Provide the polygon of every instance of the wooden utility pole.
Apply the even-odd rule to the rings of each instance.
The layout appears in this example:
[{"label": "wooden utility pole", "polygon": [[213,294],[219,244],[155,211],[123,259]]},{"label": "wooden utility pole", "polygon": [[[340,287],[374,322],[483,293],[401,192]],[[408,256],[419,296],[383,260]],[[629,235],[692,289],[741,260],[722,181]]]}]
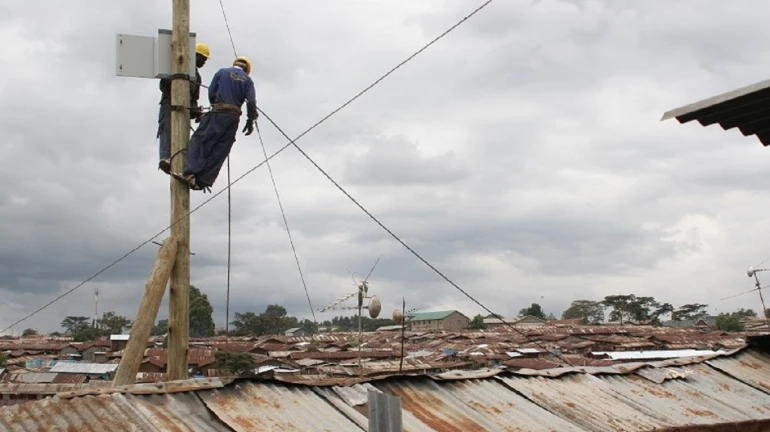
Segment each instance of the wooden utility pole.
[{"label": "wooden utility pole", "polygon": [[177,254],[178,245],[175,237],[169,237],[163,244],[159,251],[154,265],[146,284],[143,298],[135,320],[131,328],[131,334],[113,382],[113,386],[120,386],[134,384],[143,358],[145,350],[162,301]]},{"label": "wooden utility pole", "polygon": [[[190,199],[189,186],[171,176],[171,211],[172,235],[178,242],[176,257],[171,276],[169,304],[168,353],[168,365],[167,376],[168,380],[188,379],[189,298],[190,276],[189,260],[190,244]],[[171,116],[171,150],[172,158],[171,169],[175,172],[183,173],[185,158],[190,136],[190,115],[189,106],[190,102],[189,79],[172,79],[171,92],[172,111]],[[191,61],[189,52],[190,4],[189,0],[173,0],[172,57],[172,78],[182,75],[189,75]]]}]

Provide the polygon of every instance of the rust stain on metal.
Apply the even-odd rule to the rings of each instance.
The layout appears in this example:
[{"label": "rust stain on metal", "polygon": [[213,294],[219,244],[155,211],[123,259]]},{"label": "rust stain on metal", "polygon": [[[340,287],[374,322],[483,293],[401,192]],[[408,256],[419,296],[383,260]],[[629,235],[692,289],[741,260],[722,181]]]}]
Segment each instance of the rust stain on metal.
[{"label": "rust stain on metal", "polygon": [[444,402],[427,392],[418,395],[410,392],[409,390],[400,388],[391,388],[392,391],[402,399],[402,406],[409,411],[422,422],[435,430],[445,432],[464,432],[478,430],[478,425],[470,421],[466,418],[453,418],[451,421],[435,416],[433,412],[449,412]]},{"label": "rust stain on metal", "polygon": [[688,407],[687,412],[693,415],[701,417],[710,417],[715,418],[718,416],[717,415],[710,411],[706,410],[698,410],[690,408],[689,409]]}]

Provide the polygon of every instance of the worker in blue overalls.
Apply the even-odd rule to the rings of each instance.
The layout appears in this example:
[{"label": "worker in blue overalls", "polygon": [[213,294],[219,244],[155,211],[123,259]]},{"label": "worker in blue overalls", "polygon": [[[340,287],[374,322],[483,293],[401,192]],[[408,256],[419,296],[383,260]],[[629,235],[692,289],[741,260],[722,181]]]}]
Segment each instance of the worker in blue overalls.
[{"label": "worker in blue overalls", "polygon": [[[159,137],[159,147],[160,159],[158,168],[169,175],[171,164],[171,135],[170,131],[171,113],[171,79],[164,78],[160,80],[159,86],[162,94],[160,102],[160,109],[158,123],[157,139]],[[205,44],[199,42],[196,46],[196,77],[195,82],[190,82],[190,111],[191,119],[195,120],[201,116],[202,112],[198,106],[200,92],[201,76],[198,69],[203,67],[210,56],[210,48]]]},{"label": "worker in blue overalls", "polygon": [[232,67],[222,68],[215,73],[208,90],[211,111],[202,116],[199,126],[190,139],[185,168],[183,173],[171,173],[175,178],[188,183],[191,189],[207,191],[213,185],[235,141],[241,114],[241,107],[246,101],[247,113],[246,123],[242,131],[248,136],[253,132],[257,116],[255,84],[250,77],[251,63],[247,57],[239,57],[234,60]]}]

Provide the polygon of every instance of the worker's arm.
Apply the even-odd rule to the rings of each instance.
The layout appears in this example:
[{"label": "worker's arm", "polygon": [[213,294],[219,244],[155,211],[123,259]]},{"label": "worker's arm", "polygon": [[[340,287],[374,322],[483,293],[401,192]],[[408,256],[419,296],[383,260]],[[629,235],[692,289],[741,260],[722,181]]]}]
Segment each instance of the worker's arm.
[{"label": "worker's arm", "polygon": [[197,106],[199,99],[200,95],[200,91],[201,77],[196,69],[196,79],[190,83],[190,88],[191,106]]},{"label": "worker's arm", "polygon": [[256,93],[254,83],[250,80],[248,84],[248,88],[246,96],[247,110],[247,120],[252,121],[256,120],[258,116],[256,105]]},{"label": "worker's arm", "polygon": [[195,119],[201,116],[201,112],[198,105],[200,94],[201,77],[196,68],[196,78],[194,82],[190,82],[190,111],[191,119]]},{"label": "worker's arm", "polygon": [[210,85],[208,91],[209,102],[212,106],[215,102],[216,98],[216,94],[218,90],[219,84],[219,79],[221,74],[221,70],[218,70],[213,77]]},{"label": "worker's arm", "polygon": [[256,105],[256,100],[254,83],[249,79],[247,83],[248,88],[246,93],[247,115],[247,119],[246,124],[242,132],[245,132],[245,135],[249,135],[253,132],[256,119],[258,116]]},{"label": "worker's arm", "polygon": [[171,89],[171,79],[161,78],[159,83],[159,87],[160,91],[164,94],[169,94]]}]

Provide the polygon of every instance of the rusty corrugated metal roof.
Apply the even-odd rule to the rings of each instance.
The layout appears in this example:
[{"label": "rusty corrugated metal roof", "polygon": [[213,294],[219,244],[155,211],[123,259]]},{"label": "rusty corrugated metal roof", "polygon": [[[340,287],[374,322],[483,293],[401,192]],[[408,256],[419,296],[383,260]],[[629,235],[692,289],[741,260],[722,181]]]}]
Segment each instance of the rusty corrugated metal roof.
[{"label": "rusty corrugated metal roof", "polygon": [[556,379],[542,378],[498,377],[514,389],[554,413],[592,431],[645,430],[681,425],[727,423],[753,419],[765,419],[770,417],[770,395],[729,378],[705,365],[699,364],[685,368],[691,371],[687,379],[669,379],[659,385],[636,374],[622,375],[588,375],[570,374]]},{"label": "rusty corrugated metal roof", "polygon": [[312,388],[299,386],[289,386],[282,384],[249,382],[243,384],[210,391],[200,392],[199,396],[209,410],[237,431],[284,431],[288,430],[305,431],[315,430],[322,431],[361,431],[358,426],[327,403],[314,392]]},{"label": "rusty corrugated metal roof", "polygon": [[[359,380],[305,380],[302,385],[272,381],[239,380],[228,385],[218,380],[194,380],[91,390],[88,395],[63,394],[52,400],[28,403],[18,407],[0,409],[0,431],[15,431],[18,425],[24,425],[26,431],[48,431],[54,425],[63,430],[155,431],[172,429],[186,431],[211,430],[327,430],[331,431],[366,430],[366,392],[374,388],[381,392],[398,395],[402,398],[404,429],[410,431],[610,431],[623,430],[636,431],[701,424],[735,425],[755,418],[770,424],[770,394],[742,382],[704,362],[737,354],[733,352],[722,356],[714,355],[649,363],[624,364],[606,368],[573,368],[569,373],[550,376],[531,376],[488,370],[462,377],[442,376],[437,381],[427,376],[380,379],[364,384]],[[753,352],[740,353],[735,361],[770,375],[770,355],[751,356]],[[350,386],[343,390],[333,386]]]},{"label": "rusty corrugated metal roof", "polygon": [[185,394],[140,396],[119,394],[85,397],[66,400],[57,398],[7,407],[0,416],[0,430],[12,432],[20,431],[108,431],[112,432],[135,431],[150,432],[159,431],[227,431],[231,430],[207,410],[205,406],[194,393]]},{"label": "rusty corrugated metal roof", "polygon": [[765,354],[754,350],[746,350],[732,357],[722,357],[707,361],[707,364],[722,371],[739,380],[747,384],[765,391],[770,392],[770,370],[767,366],[770,362],[770,355]]}]

